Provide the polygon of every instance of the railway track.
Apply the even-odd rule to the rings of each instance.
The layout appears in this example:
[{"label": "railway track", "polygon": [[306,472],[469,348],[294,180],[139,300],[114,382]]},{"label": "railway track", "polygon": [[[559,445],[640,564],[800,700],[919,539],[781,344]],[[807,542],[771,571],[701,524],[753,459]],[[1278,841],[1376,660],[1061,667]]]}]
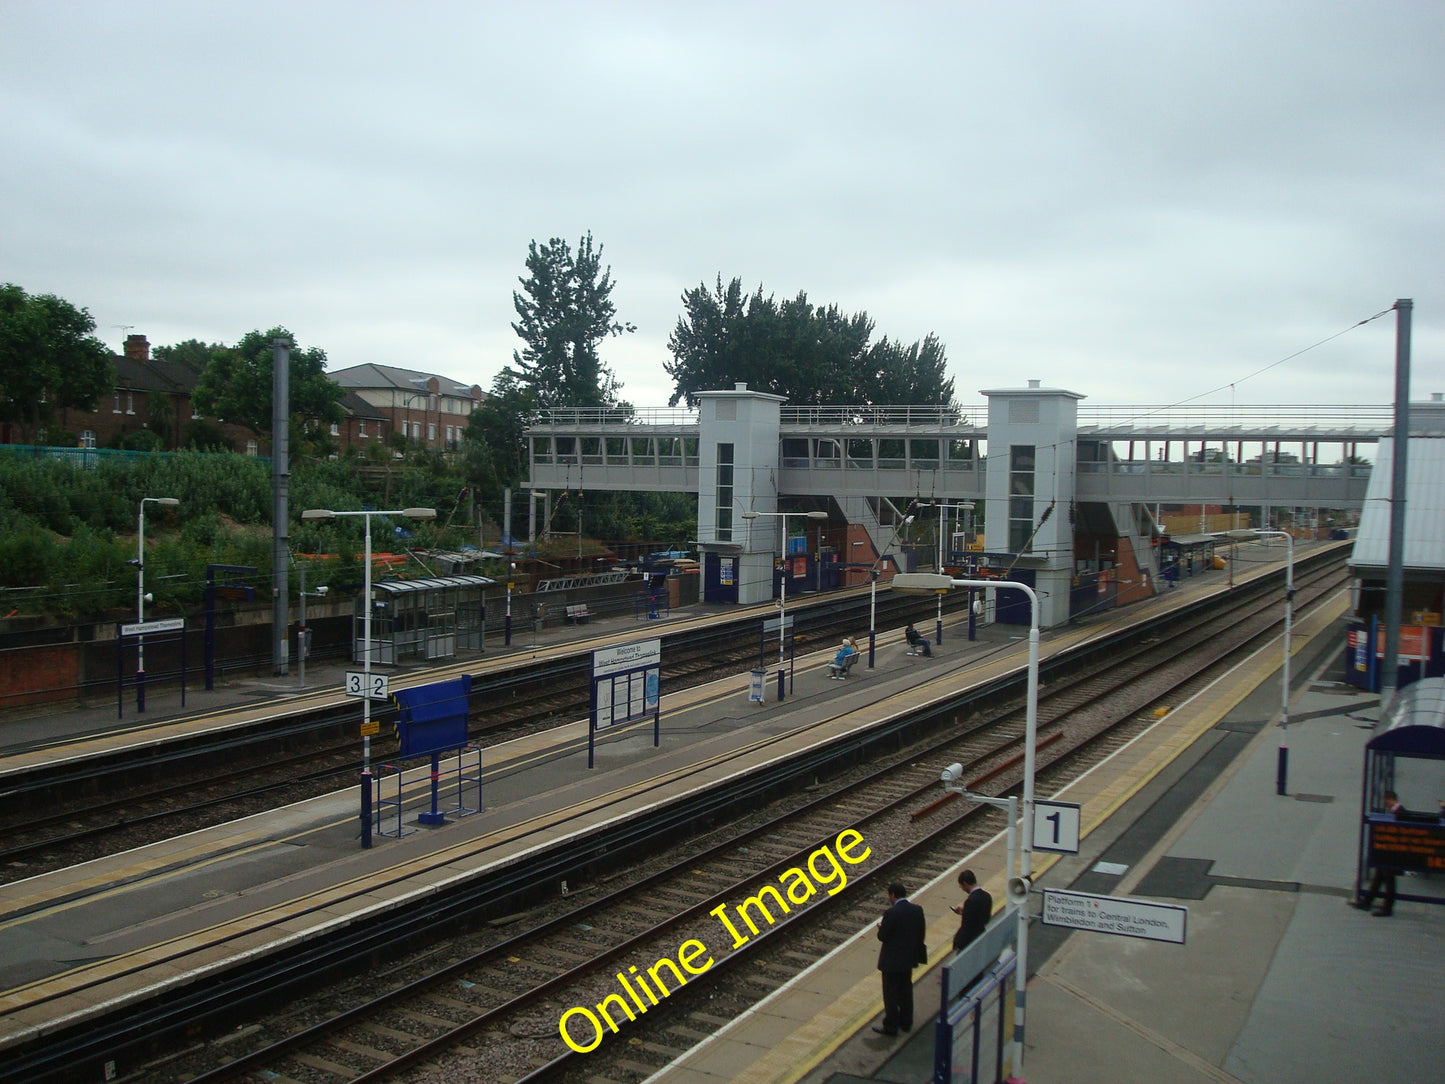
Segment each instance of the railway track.
[{"label": "railway track", "polygon": [[[203,734],[172,753],[147,750],[65,770],[47,769],[6,779],[0,798],[0,883],[51,871],[322,794],[353,784],[360,767],[355,730],[362,716],[354,700],[327,707],[310,707],[311,695],[298,710],[281,708],[291,716],[240,732]],[[587,656],[583,652],[573,657],[481,673],[474,678],[472,742],[484,747],[585,715],[587,708]],[[700,628],[668,640],[662,683],[663,693],[739,672],[757,658],[756,619]],[[860,609],[866,612],[867,597],[833,598],[797,610],[798,641],[824,642],[844,630],[856,631]],[[934,611],[930,600],[894,598],[879,606],[879,626],[887,627]],[[387,735],[372,743],[377,759],[395,761],[395,741]],[[465,664],[438,669],[438,680],[467,671]],[[197,721],[202,729],[219,718],[213,716]],[[379,712],[385,735],[390,714]],[[57,760],[64,757],[64,745],[56,745]]]},{"label": "railway track", "polygon": [[[425,1064],[430,1079],[505,1080],[639,1079],[877,916],[882,892],[871,886],[903,869],[911,882],[932,877],[998,830],[998,815],[960,807],[928,809],[940,766],[956,760],[968,766],[972,789],[998,794],[1018,784],[1022,713],[1016,687],[985,702],[943,708],[939,736],[898,745],[881,769],[840,768],[825,793],[788,798],[727,838],[687,841],[670,855],[608,882],[577,885],[518,919],[522,933],[486,927],[430,945],[412,956],[298,1002],[279,1016],[232,1021],[224,1043],[198,1043],[124,1079],[365,1081],[388,1079]],[[1280,615],[1243,595],[1172,622],[1166,636],[1108,650],[1109,665],[1071,659],[1049,669],[1040,702],[1039,780],[1052,790],[1087,770],[1153,722],[1154,707],[1187,696],[1273,631]],[[609,1004],[620,1028],[584,1054],[567,1048],[557,1027],[569,1008],[594,1006]],[[1296,605],[1301,614],[1338,591],[1345,577],[1338,567],[1300,569]],[[661,999],[620,982],[655,966],[668,988]],[[763,886],[787,891],[787,872],[807,869],[812,894],[794,877],[786,914]],[[570,1015],[574,1043],[587,1047],[595,1033],[584,1014]],[[768,919],[754,906],[741,913],[738,905],[754,897],[771,906]],[[692,941],[710,951],[682,960],[678,953]],[[831,845],[834,860],[819,867],[819,851]],[[848,884],[832,894],[826,889],[846,875]]]}]

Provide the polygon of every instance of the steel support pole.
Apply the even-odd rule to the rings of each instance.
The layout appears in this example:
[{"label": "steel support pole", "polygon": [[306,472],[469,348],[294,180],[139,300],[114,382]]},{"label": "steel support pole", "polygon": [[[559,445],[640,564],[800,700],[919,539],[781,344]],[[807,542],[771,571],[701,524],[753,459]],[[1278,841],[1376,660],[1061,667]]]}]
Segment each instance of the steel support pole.
[{"label": "steel support pole", "polygon": [[372,556],[371,513],[363,513],[365,542],[364,575],[363,662],[365,689],[363,700],[363,775],[369,775],[371,764],[371,742],[370,729],[371,707],[372,615]]},{"label": "steel support pole", "polygon": [[291,344],[287,338],[272,339],[273,359],[272,462],[273,510],[273,674],[279,676],[288,673],[289,653],[286,634],[289,623],[289,351]]},{"label": "steel support pole", "polygon": [[[144,555],[145,498],[142,498],[139,508],[137,569],[138,573],[137,604],[138,623],[143,624],[145,620]],[[145,686],[144,633],[137,636],[137,661],[136,684],[137,712],[145,712]]]},{"label": "steel support pole", "polygon": [[1380,686],[1382,712],[1388,705],[1398,685],[1398,647],[1402,615],[1409,425],[1410,348],[1413,299],[1397,299],[1394,306],[1397,316],[1393,453],[1392,458],[1389,554],[1386,581],[1385,617],[1385,657]]}]

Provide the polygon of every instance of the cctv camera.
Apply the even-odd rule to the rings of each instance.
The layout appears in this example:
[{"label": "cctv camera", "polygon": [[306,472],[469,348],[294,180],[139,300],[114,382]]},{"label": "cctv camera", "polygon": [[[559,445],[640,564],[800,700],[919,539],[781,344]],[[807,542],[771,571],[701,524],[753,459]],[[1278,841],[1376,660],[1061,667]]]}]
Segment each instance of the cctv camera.
[{"label": "cctv camera", "polygon": [[940,778],[942,783],[946,785],[951,785],[957,782],[961,778],[962,770],[962,765],[959,763],[954,763],[942,770]]},{"label": "cctv camera", "polygon": [[324,586],[319,586],[316,590],[316,594],[319,596],[324,596],[328,593],[329,589],[328,587],[323,585]]},{"label": "cctv camera", "polygon": [[150,602],[154,601],[154,597],[152,593],[146,592],[143,597],[146,602]]}]

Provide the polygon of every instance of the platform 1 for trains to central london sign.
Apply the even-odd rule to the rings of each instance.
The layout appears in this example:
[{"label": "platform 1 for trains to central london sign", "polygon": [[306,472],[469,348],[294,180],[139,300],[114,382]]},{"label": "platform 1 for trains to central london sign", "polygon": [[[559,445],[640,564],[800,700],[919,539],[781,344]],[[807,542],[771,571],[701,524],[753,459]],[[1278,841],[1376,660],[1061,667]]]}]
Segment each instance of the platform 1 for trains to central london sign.
[{"label": "platform 1 for trains to central london sign", "polygon": [[1182,906],[1160,904],[1134,899],[1046,889],[1043,893],[1043,910],[1041,916],[1043,924],[1181,944],[1185,943],[1188,909]]}]

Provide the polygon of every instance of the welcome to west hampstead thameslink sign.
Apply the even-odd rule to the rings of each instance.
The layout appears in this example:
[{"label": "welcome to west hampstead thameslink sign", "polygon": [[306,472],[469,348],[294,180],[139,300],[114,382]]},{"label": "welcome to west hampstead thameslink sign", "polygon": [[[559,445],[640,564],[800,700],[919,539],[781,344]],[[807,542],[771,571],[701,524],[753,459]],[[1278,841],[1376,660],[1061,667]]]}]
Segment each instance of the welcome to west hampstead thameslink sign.
[{"label": "welcome to west hampstead thameslink sign", "polygon": [[172,631],[180,631],[184,629],[184,618],[171,618],[125,624],[119,624],[119,635],[124,636],[133,636],[154,634]]},{"label": "welcome to west hampstead thameslink sign", "polygon": [[1044,889],[1041,919],[1044,924],[1181,944],[1185,944],[1188,909],[1182,906],[1151,903],[1135,899]]}]

